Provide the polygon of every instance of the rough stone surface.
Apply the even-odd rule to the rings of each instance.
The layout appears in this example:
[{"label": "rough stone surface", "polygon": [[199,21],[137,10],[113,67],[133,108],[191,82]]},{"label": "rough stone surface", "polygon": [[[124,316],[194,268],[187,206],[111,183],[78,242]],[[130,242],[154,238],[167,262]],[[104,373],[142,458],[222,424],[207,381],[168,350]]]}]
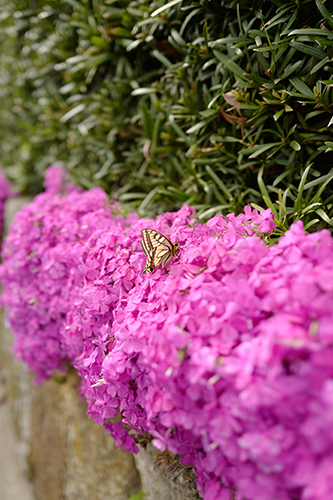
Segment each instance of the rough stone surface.
[{"label": "rough stone surface", "polygon": [[30,465],[31,441],[32,437],[31,430],[31,397],[32,377],[31,373],[26,370],[23,362],[13,359],[11,348],[13,339],[11,331],[4,325],[3,312],[1,309],[0,316],[1,325],[0,332],[0,372],[1,380],[4,385],[4,396],[6,400],[10,414],[11,425],[15,433],[16,439],[16,455],[21,469],[26,476],[32,478],[32,473]]},{"label": "rough stone surface", "polygon": [[9,227],[14,218],[15,214],[25,205],[31,203],[32,199],[31,197],[25,196],[26,197],[22,196],[21,197],[17,197],[9,198],[6,202],[5,206],[4,225],[4,234],[7,234],[8,232]]},{"label": "rough stone surface", "polygon": [[36,495],[38,499],[57,500],[61,498],[68,500],[107,500],[128,500],[131,494],[136,493],[141,489],[141,483],[139,475],[135,467],[133,456],[123,450],[117,449],[114,441],[101,426],[88,419],[86,412],[86,403],[81,400],[76,389],[79,379],[75,373],[70,373],[65,383],[61,384],[57,383],[52,380],[44,383],[38,387],[34,387],[32,393],[32,434],[39,437],[32,440],[32,462],[35,472]]},{"label": "rough stone surface", "polygon": [[17,459],[16,448],[17,439],[16,441],[14,431],[12,424],[11,415],[3,386],[0,386],[0,486],[0,500],[34,500],[32,484],[28,480],[22,473]]},{"label": "rough stone surface", "polygon": [[136,466],[140,473],[142,485],[142,489],[147,495],[144,500],[191,500],[202,497],[197,496],[195,490],[186,488],[186,479],[182,473],[179,464],[173,472],[168,472],[169,467],[163,465],[157,457],[158,451],[151,444],[147,444],[146,450],[141,449],[139,453],[135,457]]}]

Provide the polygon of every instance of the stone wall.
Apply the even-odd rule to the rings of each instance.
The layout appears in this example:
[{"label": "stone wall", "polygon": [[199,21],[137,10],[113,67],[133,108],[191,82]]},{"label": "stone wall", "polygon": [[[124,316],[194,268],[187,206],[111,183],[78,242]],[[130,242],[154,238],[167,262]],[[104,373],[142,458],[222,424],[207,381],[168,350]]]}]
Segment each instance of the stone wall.
[{"label": "stone wall", "polygon": [[[182,466],[172,467],[157,463],[155,458],[156,450],[149,444],[146,451],[142,449],[136,456],[116,448],[114,441],[103,428],[88,418],[86,414],[86,403],[80,399],[77,390],[79,378],[73,369],[67,376],[59,375],[37,387],[33,382],[33,374],[27,371],[23,363],[13,359],[11,352],[12,335],[1,312],[0,325],[0,375],[10,409],[11,418],[15,431],[17,452],[22,471],[33,483],[36,500],[127,500],[141,490],[145,492],[147,500],[187,500],[198,497],[193,486],[193,475],[188,473],[188,467],[182,470]],[[14,213],[28,200],[12,199],[6,204],[5,225],[7,229]],[[190,488],[183,485],[190,482]]]}]

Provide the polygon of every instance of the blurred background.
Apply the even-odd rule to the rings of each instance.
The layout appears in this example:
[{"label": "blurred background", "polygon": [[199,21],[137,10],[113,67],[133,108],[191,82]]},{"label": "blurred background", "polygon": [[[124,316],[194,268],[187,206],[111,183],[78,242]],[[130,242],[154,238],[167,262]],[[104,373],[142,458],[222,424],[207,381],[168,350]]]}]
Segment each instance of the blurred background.
[{"label": "blurred background", "polygon": [[333,22],[330,12],[333,2],[317,0],[287,1],[263,0],[251,1],[183,0],[164,1],[36,0],[0,0],[0,166],[23,194],[35,194],[41,190],[44,171],[51,164],[64,164],[74,180],[86,189],[99,184],[114,198],[145,215],[153,215],[188,204],[197,209],[200,218],[204,220],[218,213],[241,212],[245,204],[273,209],[282,234],[292,221],[301,218],[310,231],[330,227],[333,214],[332,171],[331,167],[333,146],[332,125]]}]

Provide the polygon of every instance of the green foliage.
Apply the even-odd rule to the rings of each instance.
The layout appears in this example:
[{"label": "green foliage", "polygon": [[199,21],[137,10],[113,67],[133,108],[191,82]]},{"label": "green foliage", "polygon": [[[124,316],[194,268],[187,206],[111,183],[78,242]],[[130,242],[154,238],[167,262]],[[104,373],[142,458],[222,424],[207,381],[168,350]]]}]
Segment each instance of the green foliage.
[{"label": "green foliage", "polygon": [[240,212],[245,204],[273,208],[281,234],[293,221],[301,218],[309,230],[332,226],[333,213],[332,170],[333,136],[332,65],[333,49],[333,2],[318,0],[249,0],[151,1],[78,0],[28,2],[24,0],[7,3],[1,0],[0,35],[0,128],[3,138],[0,148],[1,164],[26,192],[39,183],[47,164],[63,161],[75,180],[88,188],[99,183],[114,198],[127,203],[143,214],[172,210],[186,204],[194,206],[203,220],[220,212]]},{"label": "green foliage", "polygon": [[146,496],[146,494],[142,491],[140,491],[140,492],[136,494],[132,494],[129,499],[130,500],[143,500]]}]

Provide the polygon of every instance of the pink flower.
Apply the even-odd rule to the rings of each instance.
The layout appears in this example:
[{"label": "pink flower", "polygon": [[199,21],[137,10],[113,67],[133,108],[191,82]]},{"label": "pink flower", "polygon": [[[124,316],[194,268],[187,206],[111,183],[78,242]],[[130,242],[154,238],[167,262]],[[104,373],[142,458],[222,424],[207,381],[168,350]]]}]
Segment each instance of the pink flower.
[{"label": "pink flower", "polygon": [[[203,500],[244,499],[316,500],[332,497],[333,395],[333,328],[333,240],[327,230],[306,236],[301,221],[294,224],[277,245],[267,247],[261,237],[275,228],[274,218],[269,209],[260,212],[245,206],[244,214],[217,215],[205,224],[198,223],[190,206],[149,220],[140,219],[134,214],[124,218],[117,203],[108,203],[105,193],[99,188],[80,193],[66,188],[62,172],[55,169],[46,182],[48,190],[19,212],[4,245],[0,274],[3,284],[2,302],[15,337],[14,352],[37,373],[37,381],[49,377],[55,368],[65,369],[66,362],[74,365],[81,378],[80,393],[87,398],[89,414],[129,451],[138,452],[130,427],[139,433],[150,432],[157,447],[179,454],[184,463],[194,466]],[[180,245],[179,253],[164,269],[158,268],[150,275],[142,274],[147,259],[140,245],[142,228],[155,228]],[[115,415],[122,421],[109,421]]]}]

